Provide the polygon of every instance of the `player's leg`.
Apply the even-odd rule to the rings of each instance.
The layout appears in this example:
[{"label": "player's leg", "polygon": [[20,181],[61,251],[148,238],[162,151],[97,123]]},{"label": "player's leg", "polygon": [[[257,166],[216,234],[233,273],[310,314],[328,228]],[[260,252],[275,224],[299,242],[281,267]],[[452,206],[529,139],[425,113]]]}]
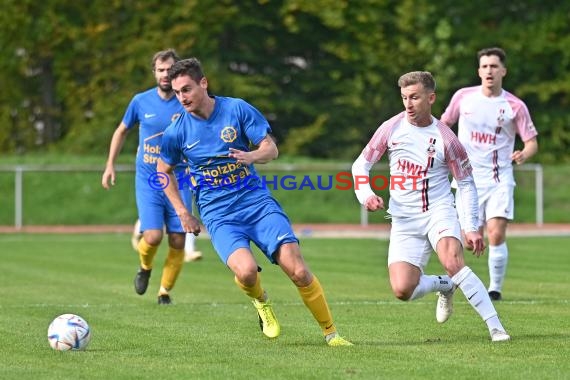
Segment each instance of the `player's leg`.
[{"label": "player's leg", "polygon": [[513,219],[514,215],[514,199],[513,195],[514,189],[512,186],[502,186],[498,189],[495,189],[490,195],[486,205],[487,225],[487,235],[489,243],[488,265],[490,282],[488,289],[489,294],[493,300],[500,300],[502,297],[502,290],[507,267],[509,252],[506,237],[508,221]]},{"label": "player's leg", "polygon": [[131,238],[131,242],[132,246],[136,253],[137,251],[138,253],[138,244],[140,240],[142,237],[142,233],[140,227],[140,219],[137,219],[134,225],[132,234]]},{"label": "player's leg", "polygon": [[446,275],[428,275],[423,272],[433,249],[426,237],[426,231],[430,216],[420,216],[412,218],[393,218],[388,251],[388,267],[391,287],[394,294],[398,299],[405,301],[418,299],[431,292],[446,291],[451,290],[451,279]]},{"label": "player's leg", "polygon": [[459,287],[470,304],[481,317],[487,325],[493,341],[509,340],[510,338],[506,333],[499,319],[496,311],[488,294],[484,285],[477,275],[467,266],[465,266],[463,255],[463,250],[458,236],[446,236],[439,239],[436,245],[436,249],[440,262],[451,278],[455,286]]},{"label": "player's leg", "polygon": [[275,260],[296,286],[303,302],[309,310],[321,328],[326,341],[329,346],[349,346],[353,344],[338,335],[336,327],[322,286],[318,278],[310,271],[301,254],[297,241],[281,244],[274,256]]},{"label": "player's leg", "polygon": [[[184,261],[189,262],[201,260],[203,256],[201,252],[196,249],[196,236],[191,233],[187,233],[185,242],[184,251],[185,252]],[[192,193],[191,189],[184,189],[180,191],[188,210],[193,214],[195,210],[193,202]]]},{"label": "player's leg", "polygon": [[134,284],[136,293],[142,295],[146,292],[153,267],[154,258],[156,254],[162,238],[162,229],[147,229],[143,231],[143,236],[139,241],[137,247],[139,255],[140,266],[135,277]]},{"label": "player's leg", "polygon": [[203,256],[202,252],[196,249],[196,236],[192,233],[187,233],[186,236],[184,251],[185,252],[184,261],[191,262],[201,260]]},{"label": "player's leg", "polygon": [[136,292],[141,295],[146,292],[154,263],[154,259],[163,236],[163,227],[164,221],[162,201],[155,191],[141,191],[137,189],[136,197],[137,201],[137,206],[140,222],[140,229],[143,235],[138,243],[137,248],[139,255],[140,266],[135,277],[134,283]]},{"label": "player's leg", "polygon": [[231,269],[234,274],[234,280],[237,286],[250,298],[252,303],[256,310],[261,330],[268,338],[276,338],[280,333],[280,326],[273,310],[271,302],[261,284],[261,277],[259,273],[260,269],[250,249],[250,241],[245,230],[247,227],[247,223],[232,224],[222,220],[217,220],[208,225],[208,231],[215,250],[222,262]]},{"label": "player's leg", "polygon": [[277,263],[296,286],[304,304],[309,310],[321,328],[327,344],[331,346],[353,345],[337,334],[336,327],[322,287],[317,277],[310,271],[301,254],[298,242],[288,218],[276,202],[266,205],[266,217],[254,224],[248,232],[254,242],[272,263]]},{"label": "player's leg", "polygon": [[168,238],[169,246],[167,255],[164,263],[159,291],[158,292],[158,304],[167,305],[172,303],[170,292],[175,285],[183,266],[184,256],[184,247],[185,233],[168,232]]},{"label": "player's leg", "polygon": [[270,338],[275,338],[279,336],[280,332],[280,325],[274,312],[272,304],[268,297],[267,292],[262,288],[258,265],[249,248],[241,247],[243,248],[237,248],[234,252],[230,254],[227,260],[227,266],[234,272],[234,280],[236,284],[246,295],[250,297],[253,305],[257,311],[260,328],[265,335]]}]

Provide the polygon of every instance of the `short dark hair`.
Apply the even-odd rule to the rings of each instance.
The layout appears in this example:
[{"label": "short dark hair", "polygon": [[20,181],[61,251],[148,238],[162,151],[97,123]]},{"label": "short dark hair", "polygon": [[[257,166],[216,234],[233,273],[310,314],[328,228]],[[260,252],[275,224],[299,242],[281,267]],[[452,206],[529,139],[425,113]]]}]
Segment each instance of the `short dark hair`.
[{"label": "short dark hair", "polygon": [[165,50],[155,53],[151,61],[151,66],[153,71],[155,70],[157,61],[165,61],[172,58],[175,62],[180,60],[179,56],[174,49],[170,48],[170,49]]},{"label": "short dark hair", "polygon": [[497,47],[492,47],[490,48],[485,48],[478,51],[477,56],[478,61],[479,63],[481,57],[484,56],[489,56],[494,55],[498,57],[503,65],[506,63],[506,55],[505,51],[501,48]]},{"label": "short dark hair", "polygon": [[200,61],[196,58],[189,58],[187,59],[179,60],[172,65],[168,71],[169,79],[171,81],[181,76],[186,75],[193,79],[197,84],[204,76],[204,75]]},{"label": "short dark hair", "polygon": [[424,88],[429,91],[435,91],[436,87],[436,83],[431,73],[427,71],[413,71],[415,72],[410,72],[403,75],[399,78],[398,82],[398,86],[401,88],[416,84],[422,84]]}]

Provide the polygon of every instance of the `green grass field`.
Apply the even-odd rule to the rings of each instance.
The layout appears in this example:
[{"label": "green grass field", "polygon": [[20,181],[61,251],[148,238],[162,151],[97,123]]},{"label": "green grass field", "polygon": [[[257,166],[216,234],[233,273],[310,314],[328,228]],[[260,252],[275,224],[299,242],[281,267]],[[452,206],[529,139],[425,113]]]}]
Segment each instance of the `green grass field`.
[{"label": "green grass field", "polygon": [[[282,335],[274,340],[265,339],[259,330],[254,309],[233,282],[232,276],[215,255],[208,240],[197,240],[205,255],[204,261],[186,264],[173,294],[174,306],[158,306],[155,301],[161,270],[154,271],[148,293],[141,297],[134,293],[132,282],[138,262],[127,235],[0,235],[0,379],[446,379],[570,379],[570,287],[568,279],[570,237],[510,238],[511,257],[503,301],[495,304],[512,338],[512,342],[491,344],[486,327],[460,293],[456,299],[454,316],[442,326],[435,322],[435,294],[407,304],[397,300],[389,292],[386,265],[387,241],[367,239],[333,240],[304,238],[302,245],[305,257],[323,284],[340,332],[355,343],[354,347],[331,348],[325,345],[319,328],[302,304],[294,287],[276,267],[270,265],[259,255],[264,286],[269,292],[282,327]],[[88,321],[92,329],[92,341],[85,352],[55,352],[48,345],[46,334],[48,325],[55,316],[66,312],[77,313]],[[486,261],[469,256],[466,261],[486,283]],[[427,272],[440,273],[440,265],[432,258]],[[157,269],[161,267],[165,252],[162,246],[157,257]]]}]

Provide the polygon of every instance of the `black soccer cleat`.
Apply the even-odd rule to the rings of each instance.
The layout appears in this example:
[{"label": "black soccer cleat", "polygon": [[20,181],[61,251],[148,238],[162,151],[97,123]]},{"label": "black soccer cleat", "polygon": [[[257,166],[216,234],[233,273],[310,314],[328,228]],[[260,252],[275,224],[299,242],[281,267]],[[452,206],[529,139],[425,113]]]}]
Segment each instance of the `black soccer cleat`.
[{"label": "black soccer cleat", "polygon": [[137,294],[142,295],[146,292],[149,282],[150,275],[152,270],[146,270],[142,268],[139,268],[134,280],[134,284],[135,290]]},{"label": "black soccer cleat", "polygon": [[171,297],[167,294],[163,294],[158,296],[158,304],[161,305],[168,305],[172,304],[172,302]]},{"label": "black soccer cleat", "polygon": [[498,301],[502,300],[502,296],[500,292],[496,291],[489,291],[488,293],[491,300],[494,301]]}]

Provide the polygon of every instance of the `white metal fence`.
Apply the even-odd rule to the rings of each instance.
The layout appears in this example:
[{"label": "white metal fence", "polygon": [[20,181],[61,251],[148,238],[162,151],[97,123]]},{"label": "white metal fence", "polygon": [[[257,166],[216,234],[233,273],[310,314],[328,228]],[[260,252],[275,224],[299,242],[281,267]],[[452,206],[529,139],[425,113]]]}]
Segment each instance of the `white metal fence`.
[{"label": "white metal fence", "polygon": [[[23,178],[25,173],[34,172],[64,172],[68,173],[75,172],[102,172],[101,166],[87,165],[80,166],[76,165],[0,165],[0,172],[14,172],[14,226],[18,229],[22,228],[24,219],[23,210]],[[544,205],[543,192],[543,167],[539,164],[525,164],[515,167],[516,170],[534,172],[535,182],[535,223],[539,226],[543,225],[544,220],[543,209]],[[350,165],[346,164],[333,164],[329,165],[323,164],[278,164],[274,163],[266,166],[272,170],[277,171],[291,172],[305,170],[339,170],[346,171]],[[360,216],[360,223],[363,227],[368,225],[368,212],[362,206]],[[116,165],[115,170],[118,172],[134,172],[133,166],[129,165]]]}]

